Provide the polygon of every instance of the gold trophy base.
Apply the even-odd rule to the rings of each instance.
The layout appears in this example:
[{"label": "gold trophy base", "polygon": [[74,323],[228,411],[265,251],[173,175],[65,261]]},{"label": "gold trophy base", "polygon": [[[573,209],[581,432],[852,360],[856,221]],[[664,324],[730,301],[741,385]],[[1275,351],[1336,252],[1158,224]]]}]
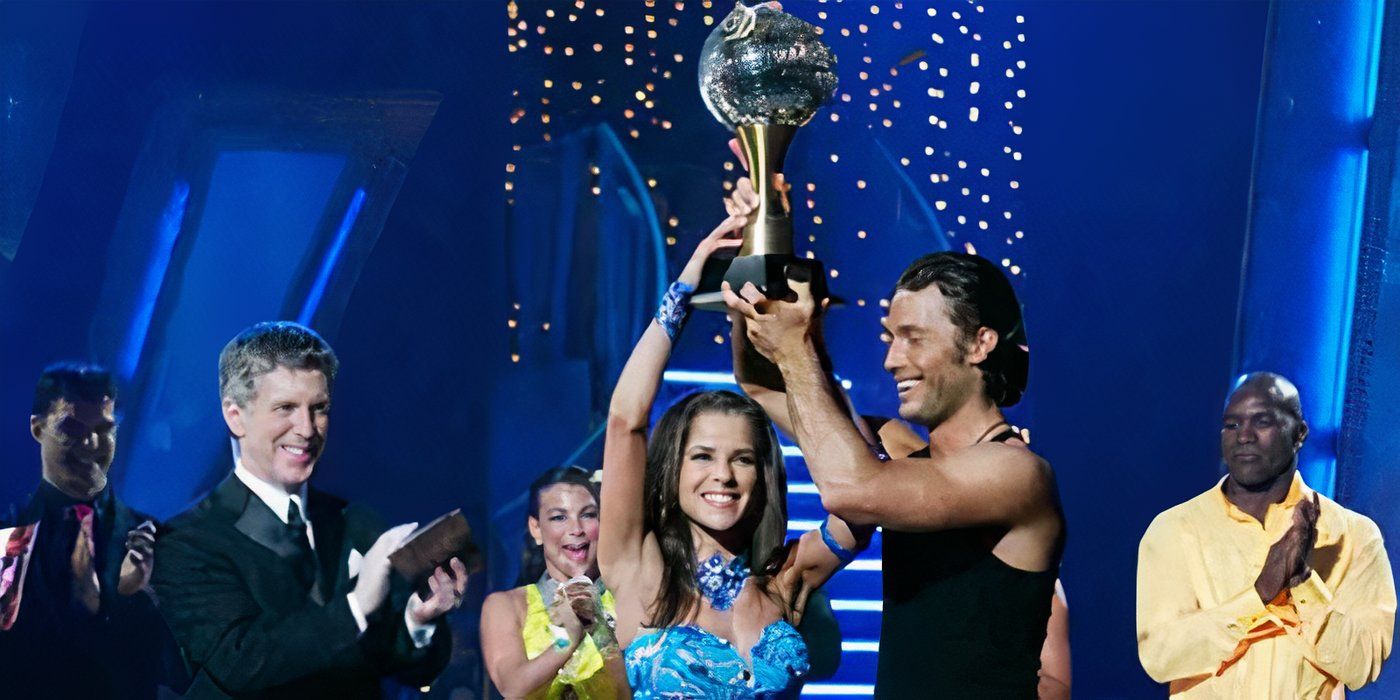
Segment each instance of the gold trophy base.
[{"label": "gold trophy base", "polygon": [[788,254],[741,255],[728,260],[711,259],[707,261],[699,287],[702,291],[692,296],[691,305],[696,310],[727,311],[719,284],[726,281],[736,293],[747,283],[752,283],[768,299],[788,299],[792,293],[788,283],[790,278],[810,281],[813,296],[819,300],[828,296],[824,266],[817,260],[800,258]]}]

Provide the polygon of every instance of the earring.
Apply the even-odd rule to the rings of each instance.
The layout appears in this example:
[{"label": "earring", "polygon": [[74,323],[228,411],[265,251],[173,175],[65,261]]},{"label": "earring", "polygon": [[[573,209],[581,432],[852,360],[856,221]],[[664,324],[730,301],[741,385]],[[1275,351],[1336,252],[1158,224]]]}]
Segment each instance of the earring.
[{"label": "earring", "polygon": [[535,541],[535,545],[538,546],[542,546],[543,543],[541,539],[536,539]]}]

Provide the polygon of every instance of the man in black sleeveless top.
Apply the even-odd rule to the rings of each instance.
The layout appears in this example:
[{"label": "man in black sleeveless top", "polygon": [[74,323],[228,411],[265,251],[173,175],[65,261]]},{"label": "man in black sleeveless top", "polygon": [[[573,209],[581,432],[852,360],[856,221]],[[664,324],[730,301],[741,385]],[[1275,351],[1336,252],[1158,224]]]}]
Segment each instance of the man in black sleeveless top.
[{"label": "man in black sleeveless top", "polygon": [[[903,419],[930,429],[928,444],[897,422],[861,425],[853,422],[828,371],[820,335],[820,311],[804,278],[791,280],[796,300],[770,301],[751,285],[725,293],[735,320],[736,373],[744,389],[760,402],[783,429],[796,437],[826,509],[853,524],[883,526],[884,609],[876,697],[1035,698],[1040,660],[1065,531],[1052,470],[1004,420],[999,408],[1018,402],[1027,379],[1026,338],[1018,302],[1007,278],[990,262],[973,254],[939,253],[918,258],[898,279],[884,324],[889,347],[884,364],[895,380]],[[766,368],[744,346],[749,345],[773,364]],[[806,277],[805,270],[790,270],[790,277]]]}]

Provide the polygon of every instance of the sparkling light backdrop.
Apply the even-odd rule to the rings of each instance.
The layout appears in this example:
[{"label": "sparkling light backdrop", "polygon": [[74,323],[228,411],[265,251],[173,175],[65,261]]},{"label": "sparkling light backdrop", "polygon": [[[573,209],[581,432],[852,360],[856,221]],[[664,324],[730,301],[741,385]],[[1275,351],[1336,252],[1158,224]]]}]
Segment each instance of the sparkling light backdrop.
[{"label": "sparkling light backdrop", "polygon": [[[928,252],[946,247],[976,252],[1000,263],[1019,288],[1027,272],[1020,254],[1026,232],[1020,223],[1024,84],[1027,19],[1017,6],[971,2],[789,2],[784,9],[817,26],[838,57],[836,95],[799,134],[787,159],[799,253],[825,261],[833,290],[852,307],[840,312],[863,338],[858,352],[874,352],[879,311],[899,269],[913,258],[909,241],[897,245],[885,233],[924,210],[934,222],[912,252]],[[697,89],[696,58],[705,38],[734,6],[715,0],[616,2],[507,2],[508,73],[516,77],[510,121],[513,145],[504,176],[507,206],[514,206],[515,179],[524,168],[557,166],[529,155],[532,148],[603,121],[617,132],[650,188],[673,273],[687,260],[694,243],[724,217],[720,201],[744,172],[725,146],[728,135],[703,107]],[[726,344],[726,332],[718,315],[700,315],[688,335]],[[513,333],[549,332],[544,327],[518,325],[512,308]],[[723,360],[728,353],[709,351],[707,355]]]}]

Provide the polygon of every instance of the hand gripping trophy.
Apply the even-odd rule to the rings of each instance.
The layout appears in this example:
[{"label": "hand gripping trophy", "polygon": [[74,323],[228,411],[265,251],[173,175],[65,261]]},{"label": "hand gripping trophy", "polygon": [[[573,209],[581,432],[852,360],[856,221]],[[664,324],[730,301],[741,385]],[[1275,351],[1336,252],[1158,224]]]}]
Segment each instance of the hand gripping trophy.
[{"label": "hand gripping trophy", "polygon": [[[833,94],[837,83],[834,52],[820,40],[816,26],[767,5],[748,7],[741,0],[704,43],[699,60],[699,85],[703,100],[715,119],[736,133],[759,202],[743,232],[743,246],[721,275],[736,291],[750,281],[770,299],[788,295],[786,269],[795,261],[791,209],[782,172],[785,156],[798,127],[806,124]],[[691,302],[697,308],[721,310],[725,307],[719,291],[720,270],[710,270]],[[824,275],[819,261],[807,260],[816,297],[825,297]]]}]

